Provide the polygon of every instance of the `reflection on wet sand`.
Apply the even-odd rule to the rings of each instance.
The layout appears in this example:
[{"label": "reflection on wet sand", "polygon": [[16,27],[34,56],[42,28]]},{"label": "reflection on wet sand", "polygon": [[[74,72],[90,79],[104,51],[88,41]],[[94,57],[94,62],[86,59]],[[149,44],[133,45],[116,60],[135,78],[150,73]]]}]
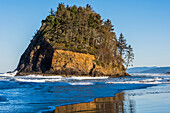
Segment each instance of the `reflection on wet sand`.
[{"label": "reflection on wet sand", "polygon": [[71,105],[63,106],[56,107],[55,111],[53,112],[56,113],[123,113],[128,111],[128,113],[131,112],[129,113],[134,113],[135,109],[134,111],[134,104],[132,100],[126,101],[124,105],[125,97],[123,92],[120,93],[117,93],[115,96],[115,97],[98,98],[97,98],[92,101],[88,103],[80,103]]}]

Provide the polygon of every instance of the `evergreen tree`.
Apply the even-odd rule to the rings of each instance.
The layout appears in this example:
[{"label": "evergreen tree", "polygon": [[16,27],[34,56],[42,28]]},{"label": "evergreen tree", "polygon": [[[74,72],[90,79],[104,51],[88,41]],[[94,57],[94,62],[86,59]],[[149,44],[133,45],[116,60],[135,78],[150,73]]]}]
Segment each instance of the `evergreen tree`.
[{"label": "evergreen tree", "polygon": [[[119,68],[123,66],[125,59],[124,57],[126,56],[126,63],[126,67],[130,65],[131,61],[133,58],[132,50],[131,46],[127,48],[126,40],[121,32],[119,39],[117,41],[113,26],[110,20],[108,18],[106,21],[102,20],[100,15],[93,11],[92,7],[91,6],[87,4],[86,7],[77,7],[76,5],[72,6],[71,7],[67,5],[66,8],[63,3],[60,3],[58,7],[56,13],[52,8],[49,15],[46,19],[42,21],[42,25],[43,33],[42,31],[43,38],[51,44],[54,49],[62,49],[85,53],[93,54],[96,58],[97,61],[99,65],[105,66],[109,65],[115,67],[119,67]],[[126,51],[126,55],[125,54]]]},{"label": "evergreen tree", "polygon": [[126,63],[125,61],[126,68],[127,70],[128,66],[134,66],[132,65],[134,58],[133,47],[132,49],[131,45],[129,45],[126,50],[125,59]]},{"label": "evergreen tree", "polygon": [[126,45],[126,40],[121,32],[119,39],[118,40],[119,44],[118,42],[118,51],[120,56],[123,57],[123,55],[124,55],[127,44]]},{"label": "evergreen tree", "polygon": [[55,13],[53,9],[51,7],[50,13],[49,11],[50,15],[55,16]]}]

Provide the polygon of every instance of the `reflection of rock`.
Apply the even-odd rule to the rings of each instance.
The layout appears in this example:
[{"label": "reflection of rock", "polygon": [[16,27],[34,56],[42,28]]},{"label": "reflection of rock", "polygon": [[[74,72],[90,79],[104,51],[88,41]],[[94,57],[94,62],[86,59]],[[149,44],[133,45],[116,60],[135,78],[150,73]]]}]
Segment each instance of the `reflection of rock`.
[{"label": "reflection of rock", "polygon": [[76,113],[74,112],[79,113],[124,113],[124,102],[125,98],[124,97],[124,93],[122,92],[123,93],[119,93],[115,95],[115,97],[98,98],[94,99],[92,102],[86,103],[73,104],[73,105],[62,106],[56,107],[55,111],[53,112],[56,113]]}]

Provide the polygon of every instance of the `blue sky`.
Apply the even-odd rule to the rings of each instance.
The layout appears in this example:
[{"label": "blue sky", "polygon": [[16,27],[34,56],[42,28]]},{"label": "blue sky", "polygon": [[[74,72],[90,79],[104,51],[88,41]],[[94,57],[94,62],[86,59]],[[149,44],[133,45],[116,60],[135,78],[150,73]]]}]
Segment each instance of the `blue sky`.
[{"label": "blue sky", "polygon": [[170,66],[170,12],[170,0],[14,0],[0,0],[0,62],[0,72],[4,72],[14,70],[17,66],[20,57],[27,47],[31,40],[34,33],[41,25],[41,20],[45,18],[49,14],[50,8],[57,9],[58,3],[62,2],[66,5],[72,5],[85,6],[87,3],[91,5],[95,11],[101,15],[103,19],[110,19],[115,28],[117,36],[122,32],[127,40],[129,44],[133,45],[135,55],[134,66]]}]

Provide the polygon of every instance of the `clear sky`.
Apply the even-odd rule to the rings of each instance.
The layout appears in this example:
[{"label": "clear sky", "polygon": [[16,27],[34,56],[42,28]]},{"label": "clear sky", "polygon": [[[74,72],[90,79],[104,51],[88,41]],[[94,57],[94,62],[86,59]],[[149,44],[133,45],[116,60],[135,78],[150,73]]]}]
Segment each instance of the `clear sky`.
[{"label": "clear sky", "polygon": [[27,47],[30,42],[35,31],[40,28],[41,24],[41,20],[45,18],[49,14],[50,8],[57,9],[58,3],[62,2],[66,5],[70,5],[85,6],[87,3],[91,5],[95,11],[101,15],[103,19],[110,19],[115,28],[117,36],[122,32],[127,40],[129,44],[133,45],[135,55],[134,66],[170,66],[170,0],[0,0],[0,72],[4,72],[14,70],[17,66],[20,57]]}]

